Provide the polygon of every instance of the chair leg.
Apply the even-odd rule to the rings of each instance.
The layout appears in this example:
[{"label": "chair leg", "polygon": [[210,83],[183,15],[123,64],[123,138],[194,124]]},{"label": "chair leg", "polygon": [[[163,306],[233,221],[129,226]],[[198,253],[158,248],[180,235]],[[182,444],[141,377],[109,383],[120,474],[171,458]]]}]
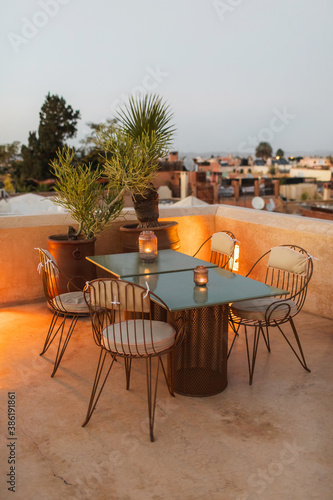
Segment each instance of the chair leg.
[{"label": "chair leg", "polygon": [[132,358],[126,358],[125,356],[124,361],[125,365],[126,381],[126,390],[129,390],[130,384],[131,366],[132,362]]},{"label": "chair leg", "polygon": [[281,325],[276,324],[278,327],[283,336],[292,350],[302,366],[306,371],[311,372],[306,363],[300,340],[294,323],[292,318],[290,316],[289,321],[289,322],[293,331],[294,336],[298,346],[301,357],[298,354],[282,330],[280,326]]},{"label": "chair leg", "polygon": [[153,435],[155,412],[156,404],[156,400],[158,380],[158,376],[160,360],[158,356],[157,363],[157,368],[155,386],[153,393],[152,380],[152,369],[151,365],[152,361],[152,357],[148,357],[146,360],[146,367],[147,385],[148,407],[149,421],[149,425],[150,441],[154,443],[154,433]]},{"label": "chair leg", "polygon": [[161,357],[159,357],[160,362],[162,367],[163,372],[166,382],[169,392],[172,397],[176,397],[175,396],[173,388],[173,382],[172,378],[170,382],[169,382],[164,365],[163,361]]},{"label": "chair leg", "polygon": [[57,334],[61,328],[65,318],[63,318],[63,320],[56,331],[55,332],[53,336],[52,335],[54,329],[56,325],[57,321],[60,316],[57,312],[54,312],[53,315],[49,329],[44,343],[43,349],[40,355],[42,355],[47,351],[54,339]]},{"label": "chair leg", "polygon": [[257,353],[259,340],[260,336],[260,330],[256,325],[255,329],[253,343],[252,362],[252,364],[250,359],[249,344],[248,340],[247,329],[245,325],[245,333],[247,352],[248,365],[249,373],[249,385],[252,385],[254,371]]},{"label": "chair leg", "polygon": [[270,346],[269,329],[266,323],[266,336],[264,330],[261,323],[260,324],[260,329],[266,345],[268,352],[271,352]]},{"label": "chair leg", "polygon": [[234,322],[231,316],[229,315],[228,321],[234,333],[234,337],[228,352],[227,359],[228,359],[230,355],[235,342],[237,336],[239,336],[239,330],[242,323],[241,322],[237,324],[237,329]]},{"label": "chair leg", "polygon": [[73,316],[72,320],[69,327],[67,334],[64,339],[63,343],[62,345],[62,341],[64,334],[64,330],[66,319],[66,317],[64,317],[62,324],[61,334],[60,335],[58,347],[56,357],[54,364],[54,368],[52,373],[51,376],[53,378],[59,366],[66,349],[77,322],[78,318],[78,316]]},{"label": "chair leg", "polygon": [[111,362],[100,388],[98,394],[97,392],[102,373],[105,361],[106,355],[109,354],[105,349],[101,349],[101,350],[98,362],[94,381],[85,421],[83,422],[82,427],[84,427],[89,421],[94,411],[100,396],[103,389],[112,367],[116,357],[111,356]]}]

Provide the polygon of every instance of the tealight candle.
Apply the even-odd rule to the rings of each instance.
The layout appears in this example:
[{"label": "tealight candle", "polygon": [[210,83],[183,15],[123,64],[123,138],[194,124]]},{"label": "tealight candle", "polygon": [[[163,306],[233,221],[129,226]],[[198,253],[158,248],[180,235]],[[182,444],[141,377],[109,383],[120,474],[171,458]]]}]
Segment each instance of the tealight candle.
[{"label": "tealight candle", "polygon": [[206,285],[208,281],[208,269],[204,266],[197,266],[194,270],[194,283],[198,286],[206,286]]},{"label": "tealight candle", "polygon": [[139,236],[139,257],[145,262],[153,262],[156,258],[158,253],[157,246],[157,238],[153,231],[142,231]]}]

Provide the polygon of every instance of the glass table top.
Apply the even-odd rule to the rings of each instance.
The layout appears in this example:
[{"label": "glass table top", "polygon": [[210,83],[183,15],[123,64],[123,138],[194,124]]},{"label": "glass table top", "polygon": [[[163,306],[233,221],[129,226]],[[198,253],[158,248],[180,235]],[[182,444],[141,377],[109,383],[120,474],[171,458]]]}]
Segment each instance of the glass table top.
[{"label": "glass table top", "polygon": [[125,279],[132,276],[154,275],[164,273],[192,270],[197,266],[202,265],[210,268],[217,267],[217,265],[192,257],[177,251],[176,250],[159,250],[157,260],[152,263],[145,263],[139,258],[139,254],[136,252],[95,256],[88,256],[86,259],[116,276],[116,277]]},{"label": "glass table top", "polygon": [[193,271],[185,271],[178,273],[173,272],[146,276],[136,276],[125,279],[145,287],[149,286],[150,291],[154,293],[163,300],[172,311],[182,310],[229,303],[243,300],[282,295],[287,295],[289,292],[273,287],[249,278],[218,268],[209,268],[209,279],[208,283],[205,287],[195,286],[193,279]]}]

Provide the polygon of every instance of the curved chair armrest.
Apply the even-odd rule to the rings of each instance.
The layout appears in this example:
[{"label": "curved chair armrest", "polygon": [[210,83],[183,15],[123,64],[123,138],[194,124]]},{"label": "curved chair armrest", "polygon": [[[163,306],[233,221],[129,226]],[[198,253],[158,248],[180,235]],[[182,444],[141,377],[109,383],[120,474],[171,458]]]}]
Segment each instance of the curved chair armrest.
[{"label": "curved chair armrest", "polygon": [[[277,321],[281,322],[280,321],[284,322],[290,315],[291,311],[290,298],[285,298],[287,299],[281,299],[277,300],[268,306],[265,313],[265,319],[266,323],[270,323],[271,319],[271,315],[279,309],[283,309],[283,316]],[[285,307],[286,308],[286,312],[284,312]]]},{"label": "curved chair armrest", "polygon": [[66,274],[63,272],[60,273],[65,276],[68,280],[67,287],[68,292],[73,291],[69,288],[71,288],[71,286],[77,291],[82,291],[82,287],[78,287],[73,281],[73,280],[78,278],[82,280],[83,284],[85,282],[85,278],[84,277],[79,275],[75,276],[70,276]]}]

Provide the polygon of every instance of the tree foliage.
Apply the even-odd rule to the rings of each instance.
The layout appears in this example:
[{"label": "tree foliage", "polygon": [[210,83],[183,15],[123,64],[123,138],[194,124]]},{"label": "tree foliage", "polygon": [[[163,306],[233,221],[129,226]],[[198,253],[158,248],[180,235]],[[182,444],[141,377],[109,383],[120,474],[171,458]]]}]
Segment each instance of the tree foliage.
[{"label": "tree foliage", "polygon": [[19,160],[19,141],[15,141],[9,144],[0,145],[0,173],[9,173],[15,170],[16,165]]},{"label": "tree foliage", "polygon": [[47,179],[50,175],[49,165],[52,160],[56,158],[57,151],[65,145],[65,141],[75,136],[77,129],[77,122],[80,117],[80,113],[77,109],[75,112],[70,105],[67,105],[64,98],[48,93],[39,115],[40,119],[38,132],[29,132],[28,142],[28,146],[23,145],[21,149],[22,159],[20,170],[20,178],[28,177],[40,180]]},{"label": "tree foliage", "polygon": [[277,156],[280,158],[284,158],[284,152],[280,147],[278,150],[277,148],[276,155]]},{"label": "tree foliage", "polygon": [[273,150],[270,144],[269,143],[264,141],[259,143],[256,149],[255,154],[257,158],[262,158],[265,160],[266,160],[272,156]]}]

